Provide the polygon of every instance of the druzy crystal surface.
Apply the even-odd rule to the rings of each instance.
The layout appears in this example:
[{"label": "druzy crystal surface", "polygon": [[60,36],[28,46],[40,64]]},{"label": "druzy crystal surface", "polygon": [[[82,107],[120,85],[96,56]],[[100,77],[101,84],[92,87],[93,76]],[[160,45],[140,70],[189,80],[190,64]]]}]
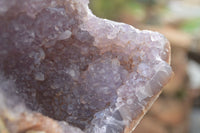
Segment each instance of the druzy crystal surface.
[{"label": "druzy crystal surface", "polygon": [[0,72],[3,78],[13,83],[14,87],[4,86],[1,81],[0,89],[5,93],[11,93],[24,102],[26,108],[58,121],[62,121],[66,124],[61,124],[64,133],[76,133],[80,132],[91,133],[121,133],[131,131],[137,124],[147,110],[160,93],[162,88],[168,81],[172,75],[172,71],[170,65],[170,47],[168,41],[160,34],[156,32],[146,31],[141,31],[132,27],[132,26],[103,19],[94,16],[88,8],[89,0],[0,0]]}]

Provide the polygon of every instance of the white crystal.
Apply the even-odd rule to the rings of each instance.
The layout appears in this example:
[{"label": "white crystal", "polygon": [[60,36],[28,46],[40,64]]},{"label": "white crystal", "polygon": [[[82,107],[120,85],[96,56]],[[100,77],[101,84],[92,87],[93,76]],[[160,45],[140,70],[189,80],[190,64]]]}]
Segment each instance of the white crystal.
[{"label": "white crystal", "polygon": [[65,32],[61,33],[59,37],[58,36],[58,40],[64,40],[70,38],[72,34],[71,31],[67,30]]},{"label": "white crystal", "polygon": [[35,79],[39,81],[44,81],[45,79],[45,77],[43,73],[35,73]]}]

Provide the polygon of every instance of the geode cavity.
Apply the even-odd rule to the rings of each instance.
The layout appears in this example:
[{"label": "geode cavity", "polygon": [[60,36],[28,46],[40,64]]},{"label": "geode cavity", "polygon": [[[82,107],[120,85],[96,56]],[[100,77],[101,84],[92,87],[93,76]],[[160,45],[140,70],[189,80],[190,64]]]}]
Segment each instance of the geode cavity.
[{"label": "geode cavity", "polygon": [[103,19],[98,18],[92,14],[88,7],[88,0],[0,0],[0,71],[5,79],[14,81],[15,86],[13,89],[5,87],[0,87],[5,93],[13,93],[23,100],[28,109],[38,112],[55,120],[64,121],[75,127],[79,128],[83,131],[89,133],[119,133],[126,132],[135,127],[140,119],[155,99],[160,92],[162,87],[167,83],[172,73],[171,67],[169,66],[170,54],[170,47],[168,41],[160,34],[156,32],[146,31],[141,31],[123,23],[118,23]]}]

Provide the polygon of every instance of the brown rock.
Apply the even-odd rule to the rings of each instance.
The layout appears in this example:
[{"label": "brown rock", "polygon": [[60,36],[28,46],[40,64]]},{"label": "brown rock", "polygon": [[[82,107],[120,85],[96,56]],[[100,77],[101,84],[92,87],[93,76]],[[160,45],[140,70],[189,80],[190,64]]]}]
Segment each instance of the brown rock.
[{"label": "brown rock", "polygon": [[136,128],[133,132],[134,133],[168,133],[166,129],[163,124],[154,118],[149,116],[146,116]]},{"label": "brown rock", "polygon": [[[11,114],[7,112],[3,115],[2,113],[0,117],[2,120],[1,122],[0,120],[0,127],[2,127],[1,125],[5,125],[4,129],[2,133],[62,133],[62,129],[61,128],[56,121],[53,120],[38,113],[25,113],[21,114],[17,117],[16,115]],[[2,128],[0,128],[0,131],[2,131]]]},{"label": "brown rock", "polygon": [[184,104],[181,102],[171,99],[166,100],[162,99],[158,99],[160,100],[156,102],[155,103],[152,107],[151,112],[154,116],[167,125],[176,125],[180,123],[185,120],[185,115],[187,110],[185,108]]}]

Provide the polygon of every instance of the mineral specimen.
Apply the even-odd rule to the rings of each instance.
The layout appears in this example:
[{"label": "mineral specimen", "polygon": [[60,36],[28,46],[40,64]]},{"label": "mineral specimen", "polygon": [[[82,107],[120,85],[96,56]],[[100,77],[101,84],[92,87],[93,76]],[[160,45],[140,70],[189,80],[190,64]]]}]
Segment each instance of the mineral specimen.
[{"label": "mineral specimen", "polygon": [[[120,133],[132,131],[138,123],[141,118],[161,92],[161,88],[166,84],[172,75],[172,71],[170,65],[170,45],[163,35],[156,32],[138,30],[129,25],[98,18],[92,14],[88,7],[89,0],[0,0],[0,71],[1,75],[0,85],[0,89],[6,96],[0,96],[2,105],[0,111],[5,110],[15,111],[8,106],[12,104],[17,106],[18,101],[23,102],[26,109],[22,111],[15,122],[6,122],[7,127],[12,127],[9,132],[21,132],[19,123],[23,123],[23,129],[27,128],[24,132],[30,129],[30,125],[35,128],[35,124],[42,125],[39,129],[48,132],[53,132],[76,133],[80,132],[91,133]],[[51,130],[47,123],[54,126],[57,130]],[[55,120],[54,122],[45,116],[47,116]],[[6,97],[10,102],[4,102]],[[3,119],[3,113],[0,113]]]}]

